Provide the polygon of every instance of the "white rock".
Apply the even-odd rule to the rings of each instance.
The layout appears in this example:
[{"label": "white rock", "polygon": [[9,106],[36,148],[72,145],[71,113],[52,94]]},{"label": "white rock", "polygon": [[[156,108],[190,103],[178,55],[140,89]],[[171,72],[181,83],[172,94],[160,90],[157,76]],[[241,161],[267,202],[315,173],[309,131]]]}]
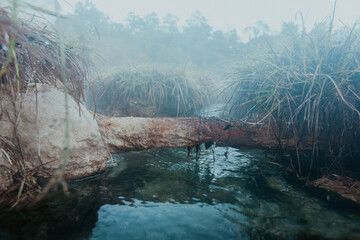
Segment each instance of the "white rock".
[{"label": "white rock", "polygon": [[[64,160],[65,136],[65,106],[64,93],[57,89],[44,85],[38,85],[35,87],[31,87],[26,94],[22,94],[22,104],[19,96],[17,103],[17,112],[21,111],[17,128],[17,135],[27,170],[39,168],[36,171],[36,176],[47,178],[51,177],[54,173],[62,164]],[[105,171],[108,153],[101,137],[96,121],[84,105],[78,103],[69,95],[68,107],[70,128],[70,153],[65,174],[66,179],[77,179]],[[3,96],[1,100],[0,123],[0,136],[10,139],[17,145],[17,141],[14,138],[14,124],[16,124],[18,115],[14,113],[14,104]],[[0,164],[5,161],[3,156]],[[9,179],[5,182],[11,182]]]}]

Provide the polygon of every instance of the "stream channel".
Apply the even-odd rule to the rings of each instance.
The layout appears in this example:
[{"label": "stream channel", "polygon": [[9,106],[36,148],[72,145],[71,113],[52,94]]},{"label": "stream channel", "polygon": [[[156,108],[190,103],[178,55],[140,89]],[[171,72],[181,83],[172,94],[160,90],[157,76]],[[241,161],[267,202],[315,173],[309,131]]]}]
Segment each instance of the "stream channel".
[{"label": "stream channel", "polygon": [[243,150],[221,147],[201,151],[200,159],[196,160],[193,152],[188,160],[187,152],[183,149],[157,149],[146,151],[114,154],[114,164],[110,160],[108,169],[103,174],[79,181],[69,182],[69,194],[55,194],[35,208],[10,212],[0,212],[0,239],[161,239],[360,239],[360,217],[359,208],[355,211],[350,207],[332,205],[327,200],[304,190],[301,185],[289,184],[284,177],[286,175],[279,166],[271,163],[275,155],[261,150]]}]

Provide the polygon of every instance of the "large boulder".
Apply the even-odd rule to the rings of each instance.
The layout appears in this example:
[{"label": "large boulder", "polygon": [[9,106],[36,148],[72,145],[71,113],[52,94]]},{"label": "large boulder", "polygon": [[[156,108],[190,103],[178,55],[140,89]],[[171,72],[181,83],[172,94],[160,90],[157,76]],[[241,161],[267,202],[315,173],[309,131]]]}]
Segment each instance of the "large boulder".
[{"label": "large boulder", "polygon": [[[65,114],[64,93],[58,89],[44,85],[38,85],[35,87],[30,87],[27,92],[17,96],[16,101],[7,94],[2,94],[0,104],[1,104],[0,117],[0,138],[13,144],[13,150],[17,151],[17,156],[21,156],[24,162],[26,172],[33,172],[37,177],[50,178],[63,163],[66,134],[65,127]],[[108,156],[108,152],[100,134],[97,123],[92,114],[80,103],[78,104],[73,98],[69,96],[68,105],[70,132],[70,154],[67,163],[65,174],[65,179],[76,179],[81,178],[101,172],[105,170]],[[11,154],[6,154],[6,149],[0,148],[0,183],[4,184],[0,191],[5,191],[12,182],[10,171],[13,175],[17,171],[21,171],[21,164],[16,164],[11,158]]]}]

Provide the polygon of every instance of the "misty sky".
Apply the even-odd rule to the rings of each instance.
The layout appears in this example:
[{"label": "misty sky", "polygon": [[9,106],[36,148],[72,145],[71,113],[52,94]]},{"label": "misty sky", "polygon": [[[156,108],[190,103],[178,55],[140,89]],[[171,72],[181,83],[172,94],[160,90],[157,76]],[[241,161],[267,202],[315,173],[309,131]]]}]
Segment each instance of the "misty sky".
[{"label": "misty sky", "polygon": [[[257,21],[261,20],[268,24],[272,31],[279,31],[283,21],[296,21],[300,24],[300,18],[295,18],[297,12],[302,11],[307,29],[312,27],[314,23],[322,21],[328,17],[334,6],[334,0],[180,0],[176,1],[172,0],[92,0],[96,7],[110,17],[113,22],[123,22],[129,12],[133,12],[138,15],[142,16],[149,13],[156,12],[160,18],[169,13],[177,15],[180,19],[180,24],[184,24],[186,19],[190,17],[192,13],[198,10],[208,19],[209,24],[216,28],[226,30],[237,29],[240,36],[246,38],[243,33],[245,27],[255,25]],[[336,24],[339,25],[343,22],[348,25],[353,25],[355,21],[360,20],[360,0],[337,0],[336,17]],[[62,1],[62,7],[65,12],[72,12],[72,7],[80,0],[70,0]]]}]

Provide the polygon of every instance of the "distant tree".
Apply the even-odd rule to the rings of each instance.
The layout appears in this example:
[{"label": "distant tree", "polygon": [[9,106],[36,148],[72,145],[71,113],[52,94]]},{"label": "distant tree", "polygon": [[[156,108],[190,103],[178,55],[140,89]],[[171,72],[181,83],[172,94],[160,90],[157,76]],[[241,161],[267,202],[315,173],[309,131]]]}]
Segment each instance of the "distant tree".
[{"label": "distant tree", "polygon": [[88,0],[87,0],[83,3],[79,2],[75,5],[75,10],[74,12],[77,17],[88,24],[91,24],[98,28],[100,28],[100,26],[106,26],[109,22],[109,18],[97,9],[96,8],[94,4]]},{"label": "distant tree", "polygon": [[244,31],[245,34],[248,34],[249,38],[256,38],[262,35],[269,33],[270,30],[268,25],[262,21],[257,21],[255,26],[250,26],[245,28]]},{"label": "distant tree", "polygon": [[127,30],[129,30],[129,33],[133,35],[135,35],[141,32],[143,29],[145,25],[144,19],[136,15],[132,12],[130,13],[129,13],[126,19],[126,25],[125,25]]},{"label": "distant tree", "polygon": [[144,16],[145,29],[144,30],[152,31],[156,31],[160,29],[160,21],[156,13],[154,12],[149,14],[148,14]]},{"label": "distant tree", "polygon": [[186,21],[187,25],[184,29],[184,33],[186,36],[186,32],[189,32],[195,36],[206,38],[209,36],[212,30],[212,28],[207,22],[208,20],[199,12],[201,11],[197,11],[192,14],[192,16]]},{"label": "distant tree", "polygon": [[173,35],[179,34],[179,30],[178,25],[179,18],[176,16],[172,14],[167,14],[162,20],[163,24],[162,25],[162,29],[166,32]]}]

